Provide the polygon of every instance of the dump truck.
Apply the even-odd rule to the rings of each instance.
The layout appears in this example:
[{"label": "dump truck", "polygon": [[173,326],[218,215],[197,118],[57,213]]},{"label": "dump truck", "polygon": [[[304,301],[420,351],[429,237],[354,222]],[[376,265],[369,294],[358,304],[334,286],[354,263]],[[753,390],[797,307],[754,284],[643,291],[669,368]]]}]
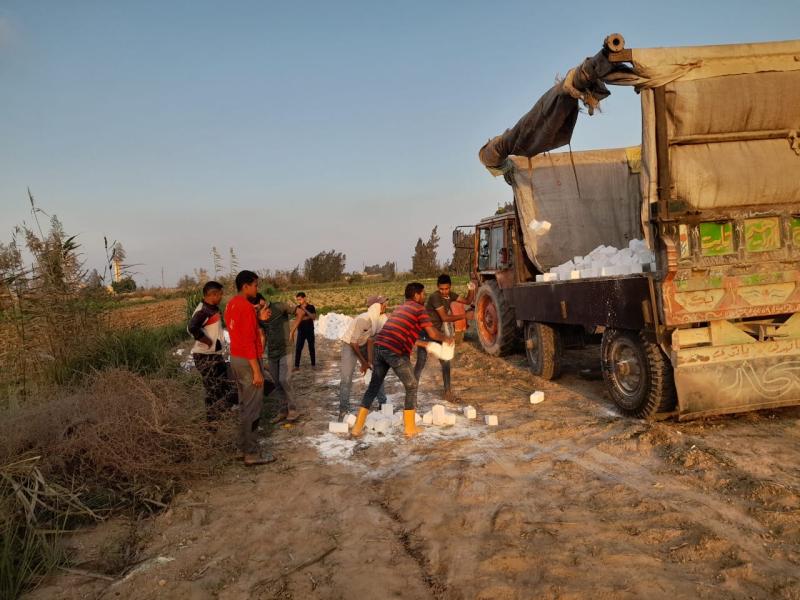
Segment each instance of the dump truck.
[{"label": "dump truck", "polygon": [[[600,338],[600,370],[609,395],[624,414],[645,419],[669,412],[683,419],[800,404],[800,100],[800,41],[673,48],[627,49],[622,35],[612,33],[595,56],[586,59],[552,87],[514,127],[489,140],[480,150],[480,160],[495,176],[502,176],[513,190],[513,210],[484,219],[475,226],[474,261],[480,282],[475,309],[478,338],[485,351],[498,356],[522,346],[533,374],[550,380],[560,375],[564,344],[581,337]],[[551,152],[569,143],[581,105],[591,114],[610,94],[608,85],[634,86],[641,99],[641,146],[580,152]],[[629,272],[608,274],[591,269],[552,273],[553,268],[591,253],[600,245],[624,249],[637,239],[652,252],[653,261]]]}]

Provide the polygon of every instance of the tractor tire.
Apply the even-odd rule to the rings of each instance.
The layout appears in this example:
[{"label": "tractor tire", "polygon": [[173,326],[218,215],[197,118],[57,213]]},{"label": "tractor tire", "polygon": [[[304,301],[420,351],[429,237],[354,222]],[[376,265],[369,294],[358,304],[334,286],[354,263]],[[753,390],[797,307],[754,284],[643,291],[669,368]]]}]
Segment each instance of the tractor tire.
[{"label": "tractor tire", "polygon": [[645,339],[641,332],[615,329],[606,329],[603,335],[601,346],[601,368],[606,387],[616,405],[625,415],[640,418],[652,418],[656,413],[672,411],[676,403],[676,395],[672,365],[658,345]]},{"label": "tractor tire", "polygon": [[487,280],[479,287],[475,302],[475,318],[480,344],[486,353],[493,356],[502,356],[513,352],[518,342],[519,336],[517,329],[514,311],[508,304],[502,291],[495,280]]},{"label": "tractor tire", "polygon": [[543,379],[550,380],[558,378],[561,372],[562,344],[561,335],[556,327],[537,322],[526,322],[524,332],[524,341],[526,357],[532,374]]}]

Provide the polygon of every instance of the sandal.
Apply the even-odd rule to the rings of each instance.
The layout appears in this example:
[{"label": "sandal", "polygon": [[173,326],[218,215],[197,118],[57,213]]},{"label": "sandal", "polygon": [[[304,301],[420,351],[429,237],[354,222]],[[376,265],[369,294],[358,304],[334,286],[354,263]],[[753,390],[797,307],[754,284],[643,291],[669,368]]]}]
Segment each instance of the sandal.
[{"label": "sandal", "polygon": [[277,459],[271,454],[267,453],[266,455],[244,455],[243,461],[245,466],[254,466],[268,464],[273,462]]}]

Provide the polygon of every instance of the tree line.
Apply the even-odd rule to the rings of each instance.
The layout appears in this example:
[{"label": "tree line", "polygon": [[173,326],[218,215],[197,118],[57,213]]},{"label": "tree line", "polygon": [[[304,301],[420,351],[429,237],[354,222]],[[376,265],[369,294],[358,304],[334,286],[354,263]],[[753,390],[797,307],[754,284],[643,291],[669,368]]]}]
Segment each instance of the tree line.
[{"label": "tree line", "polygon": [[[302,267],[298,265],[291,269],[263,269],[257,272],[265,284],[279,290],[302,285],[341,282],[357,283],[367,277],[379,278],[383,280],[393,280],[398,274],[396,263],[388,260],[382,264],[365,265],[362,271],[346,272],[346,254],[330,249],[318,253],[304,260]],[[411,260],[411,275],[421,278],[435,277],[442,272],[458,275],[469,274],[472,268],[472,247],[474,234],[456,231],[453,255],[449,261],[439,261],[438,254],[440,240],[438,226],[434,226],[425,242],[420,236],[415,244]],[[229,248],[227,266],[216,246],[211,248],[213,273],[206,269],[195,269],[193,274],[182,275],[176,286],[182,289],[194,289],[212,278],[226,285],[232,284],[239,267],[239,261],[233,248]]]}]

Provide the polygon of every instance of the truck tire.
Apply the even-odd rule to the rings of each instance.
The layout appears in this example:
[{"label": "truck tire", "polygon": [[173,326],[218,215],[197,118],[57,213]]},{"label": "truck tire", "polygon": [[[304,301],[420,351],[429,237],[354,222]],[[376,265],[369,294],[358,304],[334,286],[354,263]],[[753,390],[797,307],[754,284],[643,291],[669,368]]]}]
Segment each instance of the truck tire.
[{"label": "truck tire", "polygon": [[500,356],[512,353],[518,340],[514,310],[509,307],[504,295],[495,280],[487,280],[479,287],[475,302],[475,317],[479,340],[485,352],[493,356]]},{"label": "truck tire", "polygon": [[625,415],[640,418],[649,418],[660,412],[666,412],[674,409],[676,398],[672,366],[657,344],[646,340],[641,332],[615,329],[606,329],[603,335],[601,346],[601,363],[603,378],[610,395],[617,406]]},{"label": "truck tire", "polygon": [[561,370],[562,344],[561,335],[555,327],[537,322],[526,322],[524,333],[525,352],[532,374],[547,380],[551,380],[559,377]]}]

